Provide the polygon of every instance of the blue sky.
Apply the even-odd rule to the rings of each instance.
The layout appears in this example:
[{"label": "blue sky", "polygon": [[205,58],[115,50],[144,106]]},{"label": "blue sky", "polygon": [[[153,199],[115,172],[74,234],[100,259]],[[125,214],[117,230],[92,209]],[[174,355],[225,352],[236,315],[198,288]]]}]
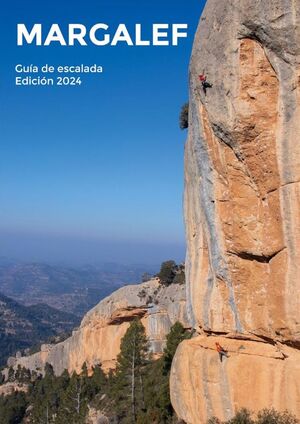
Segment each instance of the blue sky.
[{"label": "blue sky", "polygon": [[[170,0],[145,2],[117,0],[76,2],[67,0],[37,1],[16,0],[7,3],[2,15],[0,71],[1,107],[0,203],[0,255],[13,256],[27,260],[83,262],[108,261],[152,263],[172,257],[179,260],[184,258],[184,233],[182,213],[183,173],[183,152],[186,133],[178,128],[178,116],[181,106],[187,99],[187,73],[193,38],[204,1],[194,0],[187,2]],[[53,45],[48,47],[16,46],[16,25],[19,21],[27,24],[42,23],[46,29],[53,23],[59,23],[63,29],[67,23],[81,23],[90,26],[98,22],[104,22],[114,29],[118,23],[124,23],[132,30],[134,23],[141,23],[147,36],[152,23],[185,23],[189,25],[188,38],[180,40],[178,47],[104,47],[88,46],[64,47]],[[98,64],[104,66],[104,74],[84,76],[81,87],[14,87],[14,67],[18,64]]]}]

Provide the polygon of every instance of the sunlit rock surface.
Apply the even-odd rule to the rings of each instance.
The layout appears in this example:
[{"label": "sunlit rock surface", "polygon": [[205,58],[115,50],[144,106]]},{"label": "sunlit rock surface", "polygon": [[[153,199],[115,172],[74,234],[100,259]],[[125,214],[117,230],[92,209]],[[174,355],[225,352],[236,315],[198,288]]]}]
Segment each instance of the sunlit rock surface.
[{"label": "sunlit rock surface", "polygon": [[16,368],[19,364],[33,370],[43,371],[46,361],[52,365],[56,374],[60,374],[65,370],[80,372],[85,361],[89,369],[96,364],[102,364],[103,369],[107,371],[114,368],[117,356],[120,349],[120,342],[131,322],[136,317],[141,318],[150,342],[150,348],[154,355],[160,355],[165,345],[166,337],[172,325],[178,320],[188,326],[185,310],[185,289],[184,285],[173,284],[168,287],[163,287],[156,278],[142,284],[125,286],[103,300],[85,315],[78,330],[74,331],[71,337],[62,342],[55,345],[42,345],[41,351],[28,357],[23,357],[8,361]]},{"label": "sunlit rock surface", "polygon": [[[280,360],[264,356],[268,345],[258,342],[250,341],[251,357],[240,355],[225,361],[221,368],[215,350],[206,350],[194,341],[186,342],[180,347],[173,365],[171,390],[173,406],[180,417],[188,423],[204,422],[213,413],[220,417],[231,416],[237,409],[246,406],[255,411],[262,407],[274,407],[293,410],[300,418],[300,388],[293,384],[293,366],[299,378],[299,370],[296,366],[300,344],[300,146],[299,70],[300,48],[299,23],[300,1],[276,0],[256,0],[251,2],[244,0],[208,0],[196,34],[190,66],[190,93],[189,132],[185,156],[185,214],[188,250],[186,263],[187,285],[187,309],[190,322],[201,334],[239,333],[259,336],[275,349],[278,343],[290,345],[288,357]],[[227,368],[233,373],[246,373],[249,377],[255,374],[259,385],[242,385],[228,373],[228,390],[222,405],[218,393],[220,384],[209,380],[209,372],[218,373]],[[197,76],[206,73],[209,82],[213,84],[205,96]],[[210,391],[203,397],[198,392],[207,379]],[[265,393],[258,402],[256,392],[262,383]],[[208,365],[208,378],[203,374],[204,360]],[[282,398],[279,403],[274,390],[281,390]],[[265,368],[270,375],[261,377]],[[181,359],[185,361],[186,367],[182,368]]]},{"label": "sunlit rock surface", "polygon": [[176,354],[171,375],[171,398],[178,414],[188,423],[206,423],[209,417],[216,416],[222,420],[229,420],[239,408],[245,407],[252,411],[256,411],[272,407],[282,411],[286,409],[299,416],[299,405],[300,351],[284,345],[274,345],[260,341],[235,339],[218,337],[217,339],[228,351],[229,358],[221,362],[215,348],[216,337],[198,336],[181,344]]}]

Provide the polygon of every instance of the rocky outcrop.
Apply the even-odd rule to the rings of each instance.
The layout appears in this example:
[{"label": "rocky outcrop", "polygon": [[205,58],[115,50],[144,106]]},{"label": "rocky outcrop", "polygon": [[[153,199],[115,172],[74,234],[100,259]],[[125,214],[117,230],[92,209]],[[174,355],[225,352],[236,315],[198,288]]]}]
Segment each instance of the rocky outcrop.
[{"label": "rocky outcrop", "polygon": [[6,396],[19,392],[24,392],[24,393],[28,392],[28,388],[29,389],[27,384],[12,382],[7,382],[7,383],[0,385],[0,396]]},{"label": "rocky outcrop", "polygon": [[120,349],[120,342],[132,320],[137,317],[141,319],[150,342],[150,348],[154,355],[160,355],[163,350],[167,334],[174,323],[178,320],[188,326],[185,310],[185,289],[184,285],[173,284],[167,287],[162,286],[156,278],[142,284],[125,286],[103,300],[85,315],[78,330],[74,331],[71,337],[60,343],[53,345],[43,345],[40,352],[32,355],[10,360],[10,364],[15,368],[20,365],[32,370],[43,371],[46,362],[50,363],[54,368],[56,375],[60,375],[65,369],[80,372],[84,361],[89,368],[100,363],[105,371],[113,369]]},{"label": "rocky outcrop", "polygon": [[[183,343],[176,355],[171,378],[171,394],[174,407],[179,416],[189,423],[203,422],[213,414],[221,418],[229,417],[239,408],[245,406],[256,412],[261,407],[274,406],[281,410],[287,407],[300,417],[300,393],[295,384],[295,378],[299,376],[300,320],[300,113],[299,101],[300,89],[300,34],[299,29],[300,1],[276,0],[264,1],[228,0],[208,0],[195,39],[190,66],[190,93],[189,132],[185,157],[185,212],[188,252],[186,264],[187,284],[187,309],[190,322],[203,336]],[[232,346],[233,356],[220,365],[213,346],[216,334],[244,334],[249,338],[246,351],[238,351],[240,340],[226,339],[227,346]],[[198,76],[204,72],[213,85],[205,94],[201,88]],[[281,359],[272,354],[283,344],[287,346]],[[248,378],[249,383],[241,385],[239,375],[244,383]]]},{"label": "rocky outcrop", "polygon": [[88,413],[86,419],[86,424],[109,424],[109,420],[102,412],[97,410],[93,408],[89,408]]}]

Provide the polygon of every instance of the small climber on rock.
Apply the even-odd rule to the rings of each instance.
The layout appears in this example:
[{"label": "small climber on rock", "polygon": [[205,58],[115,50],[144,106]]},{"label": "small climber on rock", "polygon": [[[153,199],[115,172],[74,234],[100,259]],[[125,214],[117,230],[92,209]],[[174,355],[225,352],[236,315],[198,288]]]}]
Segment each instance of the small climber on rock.
[{"label": "small climber on rock", "polygon": [[206,96],[207,90],[207,88],[212,88],[213,85],[207,81],[206,75],[202,74],[198,76],[200,77],[199,78],[201,82],[204,93]]},{"label": "small climber on rock", "polygon": [[220,361],[222,362],[223,357],[224,355],[227,359],[229,357],[227,352],[229,352],[223,348],[217,341],[215,344],[216,345],[216,349],[219,354]]}]

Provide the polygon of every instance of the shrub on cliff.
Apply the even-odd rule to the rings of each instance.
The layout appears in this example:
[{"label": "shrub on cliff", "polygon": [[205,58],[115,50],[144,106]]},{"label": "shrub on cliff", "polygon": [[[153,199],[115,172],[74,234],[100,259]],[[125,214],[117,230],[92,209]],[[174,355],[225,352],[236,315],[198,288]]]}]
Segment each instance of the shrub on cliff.
[{"label": "shrub on cliff", "polygon": [[257,419],[256,422],[258,424],[295,424],[299,423],[299,419],[298,421],[297,418],[287,411],[283,412],[279,412],[272,408],[273,409],[265,409],[258,413]]},{"label": "shrub on cliff", "polygon": [[177,267],[176,274],[173,280],[173,283],[176,284],[185,284],[185,270],[184,265],[180,265],[178,266]]},{"label": "shrub on cliff", "polygon": [[172,283],[176,274],[176,265],[175,261],[171,260],[169,260],[164,262],[161,264],[160,273],[159,271],[158,276],[159,278],[161,283],[165,285],[168,285]]},{"label": "shrub on cliff", "polygon": [[251,417],[251,413],[246,409],[244,408],[239,411],[236,414],[232,419],[228,421],[228,424],[254,424],[254,422]]},{"label": "shrub on cliff", "polygon": [[30,370],[29,370],[24,367],[20,367],[22,366],[19,364],[16,371],[15,372],[15,380],[21,383],[29,383],[31,380],[31,374]]},{"label": "shrub on cliff", "polygon": [[182,130],[188,128],[188,121],[189,107],[189,103],[186,103],[182,106],[179,119],[180,130],[181,128]]},{"label": "shrub on cliff", "polygon": [[259,412],[258,413],[256,418],[253,418],[251,412],[244,408],[239,411],[236,414],[233,418],[227,421],[223,422],[215,417],[210,418],[207,423],[210,424],[296,424],[300,422],[296,417],[287,411],[283,412],[279,412],[274,409],[265,409]]},{"label": "shrub on cliff", "polygon": [[185,280],[185,276],[184,265],[177,265],[175,261],[171,260],[170,260],[163,262],[161,265],[160,272],[156,275],[160,279],[160,283],[167,286],[168,285],[175,283],[173,284],[184,284]]}]

